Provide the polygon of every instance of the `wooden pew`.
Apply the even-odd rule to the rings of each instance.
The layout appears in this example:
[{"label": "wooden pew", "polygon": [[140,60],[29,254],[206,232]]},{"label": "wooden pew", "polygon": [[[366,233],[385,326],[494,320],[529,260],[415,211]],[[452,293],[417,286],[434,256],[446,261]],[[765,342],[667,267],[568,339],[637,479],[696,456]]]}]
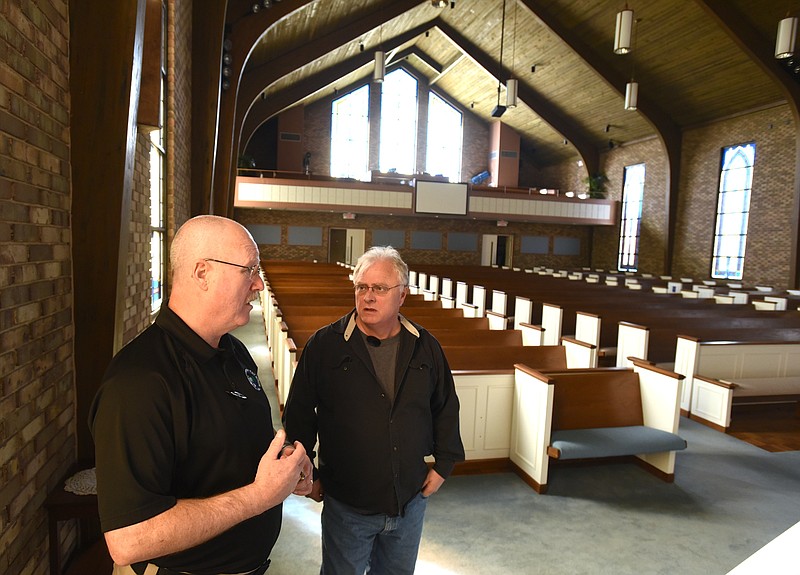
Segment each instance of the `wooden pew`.
[{"label": "wooden pew", "polygon": [[443,345],[444,352],[452,372],[461,371],[505,370],[512,372],[516,363],[526,362],[530,365],[538,365],[539,369],[548,370],[568,369],[567,361],[566,348],[560,345],[552,346],[535,346],[507,345],[489,346],[481,345],[463,346]]},{"label": "wooden pew", "polygon": [[633,368],[604,368],[542,372],[521,364],[515,366],[516,382],[512,428],[514,432],[510,457],[517,473],[539,493],[547,492],[550,459],[588,459],[612,457],[633,457],[647,469],[666,481],[674,480],[675,451],[685,448],[686,444],[677,434],[679,421],[679,401],[682,376],[659,368],[648,362],[632,358]]},{"label": "wooden pew", "polygon": [[[593,313],[602,317],[604,327],[598,349],[613,349],[618,338],[617,327],[622,321],[639,323],[649,326],[651,333],[649,354],[654,361],[668,363],[674,358],[676,339],[680,333],[703,333],[705,338],[714,330],[719,340],[730,329],[744,330],[736,337],[742,341],[762,339],[760,333],[771,331],[770,339],[793,339],[795,330],[800,329],[800,314],[781,312],[764,313],[753,310],[752,306],[739,304],[719,306],[711,300],[685,300],[670,294],[657,294],[644,290],[633,293],[628,288],[587,284],[554,277],[555,272],[545,275],[473,266],[437,266],[437,272],[464,283],[478,285],[487,293],[502,290],[515,305],[520,297],[536,302],[529,321],[534,324],[541,321],[542,301],[561,306],[564,312],[563,333],[574,333],[574,314],[579,311]],[[697,289],[729,289],[721,286],[710,286],[697,282]],[[692,289],[694,281],[689,278],[681,278],[684,288]],[[646,286],[654,285],[655,279],[638,279],[639,283]],[[514,308],[507,312],[517,321]],[[613,274],[620,278],[627,277],[622,274]],[[666,285],[669,280],[658,279]]]},{"label": "wooden pew", "polygon": [[675,359],[675,370],[685,374],[686,380],[681,400],[681,409],[684,415],[721,431],[726,431],[730,427],[733,403],[800,401],[800,340],[793,342],[763,342],[703,341],[695,337],[679,336]]}]

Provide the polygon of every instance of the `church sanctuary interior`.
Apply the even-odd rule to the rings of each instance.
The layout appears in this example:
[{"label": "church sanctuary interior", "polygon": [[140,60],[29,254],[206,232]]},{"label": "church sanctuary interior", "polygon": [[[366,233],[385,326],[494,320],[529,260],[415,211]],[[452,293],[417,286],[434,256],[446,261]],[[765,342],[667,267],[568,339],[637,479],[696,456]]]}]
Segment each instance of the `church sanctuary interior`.
[{"label": "church sanctuary interior", "polygon": [[[416,573],[423,575],[546,574],[744,574],[790,572],[800,540],[800,120],[799,0],[2,0],[0,13],[0,573],[12,575],[88,575],[112,573],[92,491],[93,444],[87,423],[88,409],[112,356],[151,324],[170,292],[168,245],[180,225],[196,214],[226,215],[245,225],[259,245],[265,289],[248,325],[237,332],[258,362],[275,424],[308,335],[352,308],[351,266],[370,245],[393,245],[409,265],[412,278],[404,310],[441,341],[456,380],[466,458],[429,503]],[[269,574],[319,573],[319,504],[290,495]],[[598,433],[634,425],[633,434]]]}]

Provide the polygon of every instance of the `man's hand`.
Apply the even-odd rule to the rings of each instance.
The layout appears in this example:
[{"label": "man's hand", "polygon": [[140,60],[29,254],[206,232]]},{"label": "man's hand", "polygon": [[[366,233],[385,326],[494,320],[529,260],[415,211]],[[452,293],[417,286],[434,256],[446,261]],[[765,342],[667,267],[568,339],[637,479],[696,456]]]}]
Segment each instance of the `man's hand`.
[{"label": "man's hand", "polygon": [[320,480],[314,480],[310,492],[306,496],[311,499],[317,502],[322,502],[323,498],[323,492],[322,485]]},{"label": "man's hand", "polygon": [[423,484],[421,492],[424,497],[428,497],[436,493],[445,481],[439,474],[432,469],[430,469]]},{"label": "man's hand", "polygon": [[[313,480],[313,466],[309,458],[306,456],[306,465],[304,465],[296,486],[292,493],[299,496],[306,496],[311,493]],[[293,445],[284,445],[280,453],[280,458],[283,459],[293,454],[299,446],[302,450],[302,446],[298,441]]]},{"label": "man's hand", "polygon": [[[304,479],[311,476],[311,464],[303,446],[299,442],[295,444],[293,449],[288,448],[284,449],[286,435],[284,430],[278,430],[267,451],[261,458],[253,485],[256,489],[256,495],[259,499],[260,507],[264,511],[280,503],[293,492],[300,489],[299,483],[303,483],[300,477]],[[284,454],[279,457],[282,449]]]}]

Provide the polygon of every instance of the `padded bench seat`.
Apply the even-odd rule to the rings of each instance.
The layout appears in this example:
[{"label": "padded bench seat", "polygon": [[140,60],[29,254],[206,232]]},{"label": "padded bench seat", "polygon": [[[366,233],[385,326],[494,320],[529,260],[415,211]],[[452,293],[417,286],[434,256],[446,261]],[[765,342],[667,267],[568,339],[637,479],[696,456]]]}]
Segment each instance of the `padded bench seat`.
[{"label": "padded bench seat", "polygon": [[676,434],[646,426],[626,426],[622,427],[588,428],[584,429],[554,430],[551,435],[551,444],[548,450],[550,456],[561,460],[611,457],[684,450],[687,445],[686,441]]}]

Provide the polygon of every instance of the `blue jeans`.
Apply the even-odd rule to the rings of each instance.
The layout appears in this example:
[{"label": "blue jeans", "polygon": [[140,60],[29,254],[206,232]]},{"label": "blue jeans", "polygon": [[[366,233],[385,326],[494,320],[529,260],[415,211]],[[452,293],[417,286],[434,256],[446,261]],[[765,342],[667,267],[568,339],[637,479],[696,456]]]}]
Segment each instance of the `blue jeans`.
[{"label": "blue jeans", "polygon": [[410,575],[414,573],[427,501],[420,493],[406,505],[404,516],[391,517],[385,514],[371,515],[362,515],[349,506],[337,501],[326,494],[321,518],[322,530],[322,558],[321,575],[364,575],[366,571],[373,575]]}]

